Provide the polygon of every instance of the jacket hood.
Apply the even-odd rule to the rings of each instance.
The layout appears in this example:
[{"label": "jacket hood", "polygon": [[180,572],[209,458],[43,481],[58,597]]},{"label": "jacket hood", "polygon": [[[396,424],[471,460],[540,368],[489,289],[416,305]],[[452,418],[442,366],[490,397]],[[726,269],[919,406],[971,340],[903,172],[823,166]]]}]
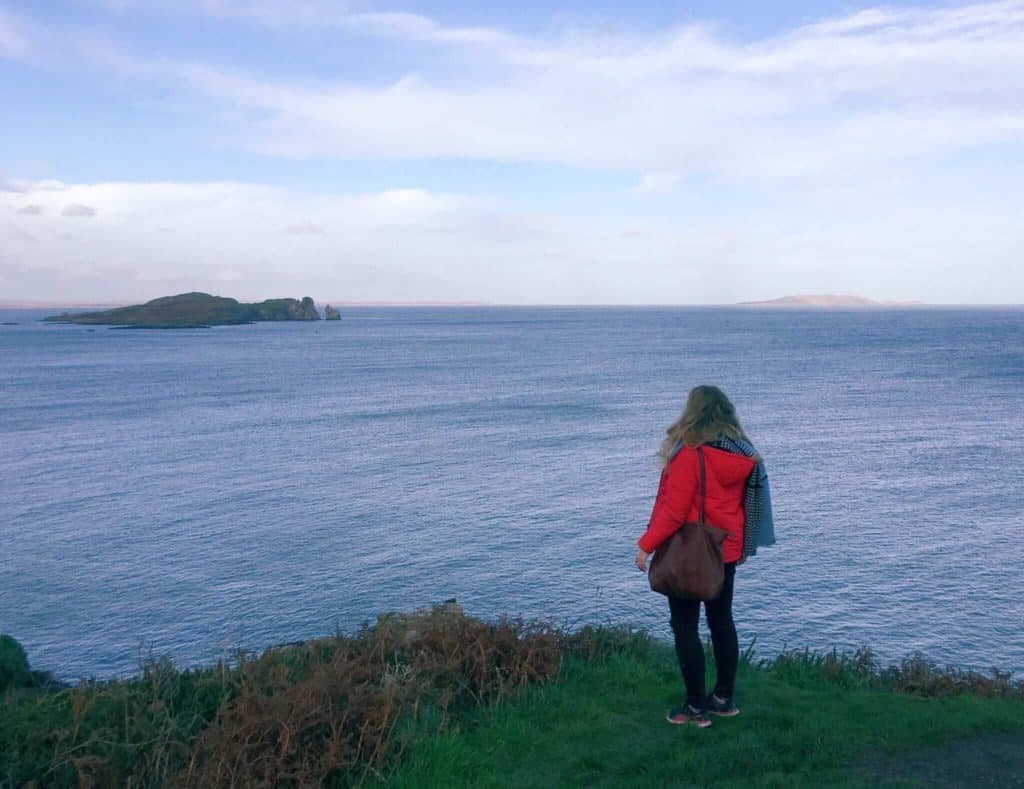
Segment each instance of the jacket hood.
[{"label": "jacket hood", "polygon": [[723,487],[731,487],[745,483],[756,464],[754,458],[710,446],[704,445],[701,450],[705,458],[707,473],[715,478]]}]

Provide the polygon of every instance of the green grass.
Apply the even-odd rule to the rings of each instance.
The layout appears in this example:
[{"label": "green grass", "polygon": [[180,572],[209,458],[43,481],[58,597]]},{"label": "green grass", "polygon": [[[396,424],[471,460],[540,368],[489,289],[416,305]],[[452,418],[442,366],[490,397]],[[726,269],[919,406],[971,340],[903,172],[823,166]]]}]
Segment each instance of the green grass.
[{"label": "green grass", "polygon": [[603,661],[569,661],[558,683],[532,689],[510,704],[482,711],[453,730],[421,740],[406,753],[398,770],[385,782],[392,787],[629,786],[811,787],[872,785],[867,768],[893,757],[983,733],[1024,734],[1024,702],[1012,699],[988,698],[967,694],[934,699],[895,693],[877,686],[866,674],[829,671],[828,661],[813,657],[763,668],[747,663],[741,668],[737,696],[742,715],[729,719],[715,718],[707,730],[669,725],[664,719],[664,709],[681,703],[682,685],[672,652],[657,644],[643,654],[620,654]]},{"label": "green grass", "polygon": [[183,672],[164,660],[147,660],[140,675],[124,681],[88,682],[67,689],[46,684],[44,674],[29,671],[19,647],[7,644],[20,681],[0,694],[0,789],[34,783],[38,786],[347,786],[375,784],[398,787],[689,786],[743,787],[860,786],[918,778],[931,787],[953,777],[963,785],[1024,786],[1024,683],[998,671],[987,675],[934,666],[916,657],[882,669],[866,649],[850,656],[795,651],[758,664],[743,656],[736,695],[743,714],[703,730],[668,725],[663,712],[682,702],[682,684],[671,646],[625,626],[585,627],[570,633],[546,625],[509,620],[486,624],[446,605],[422,612],[382,616],[374,627]]}]

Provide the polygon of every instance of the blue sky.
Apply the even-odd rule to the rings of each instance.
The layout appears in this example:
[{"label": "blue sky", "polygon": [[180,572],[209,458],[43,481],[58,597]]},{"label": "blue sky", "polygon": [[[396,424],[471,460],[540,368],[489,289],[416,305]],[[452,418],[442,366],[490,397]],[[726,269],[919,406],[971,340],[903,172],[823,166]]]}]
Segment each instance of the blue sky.
[{"label": "blue sky", "polygon": [[725,303],[797,293],[841,293],[942,303],[1020,303],[1024,292],[1024,232],[1018,207],[1024,203],[1024,2],[888,4],[821,2],[757,3],[402,3],[253,0],[0,0],[0,301],[132,301],[195,288],[243,298],[309,294],[319,301],[477,301],[501,303]]}]

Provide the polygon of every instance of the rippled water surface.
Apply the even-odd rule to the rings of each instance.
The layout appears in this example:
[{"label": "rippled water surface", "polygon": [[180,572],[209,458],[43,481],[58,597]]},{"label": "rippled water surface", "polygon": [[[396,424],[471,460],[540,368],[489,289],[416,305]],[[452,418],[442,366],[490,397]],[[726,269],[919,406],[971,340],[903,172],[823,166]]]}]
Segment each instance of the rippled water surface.
[{"label": "rippled water surface", "polygon": [[3,311],[0,329],[0,629],[22,640],[34,665],[67,677],[132,672],[143,644],[184,664],[207,661],[236,645],[256,647],[353,628],[385,609],[408,609],[456,596],[469,612],[491,618],[503,612],[573,621],[629,621],[668,636],[667,607],[632,566],[635,539],[645,527],[657,481],[653,451],[690,385],[717,381],[734,398],[750,435],[769,461],[779,542],[739,569],[736,615],[743,645],[755,638],[761,655],[789,646],[854,648],[868,643],[887,661],[917,650],[942,663],[1024,670],[1024,310],[1012,309],[817,312],[708,309],[349,309],[340,323],[269,323],[204,330],[136,331],[41,324],[39,311]]}]

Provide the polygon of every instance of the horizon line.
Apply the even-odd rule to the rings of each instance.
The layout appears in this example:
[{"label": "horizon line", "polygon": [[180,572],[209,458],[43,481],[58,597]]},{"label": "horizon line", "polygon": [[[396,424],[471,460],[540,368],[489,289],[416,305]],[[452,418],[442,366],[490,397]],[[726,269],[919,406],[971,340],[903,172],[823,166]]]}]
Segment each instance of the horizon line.
[{"label": "horizon line", "polygon": [[[328,305],[340,308],[354,309],[367,308],[488,308],[492,307],[509,308],[515,307],[532,308],[737,308],[748,310],[780,310],[784,311],[803,310],[916,310],[934,308],[963,308],[1024,307],[1024,302],[997,302],[943,303],[939,302],[844,304],[775,304],[768,302],[716,302],[694,303],[667,302],[623,303],[517,302],[436,301],[401,301],[379,300],[357,301],[325,299],[313,301],[319,306]],[[113,308],[140,304],[146,302],[120,301],[24,301],[0,302],[0,309],[50,309],[76,307],[81,308]]]}]

